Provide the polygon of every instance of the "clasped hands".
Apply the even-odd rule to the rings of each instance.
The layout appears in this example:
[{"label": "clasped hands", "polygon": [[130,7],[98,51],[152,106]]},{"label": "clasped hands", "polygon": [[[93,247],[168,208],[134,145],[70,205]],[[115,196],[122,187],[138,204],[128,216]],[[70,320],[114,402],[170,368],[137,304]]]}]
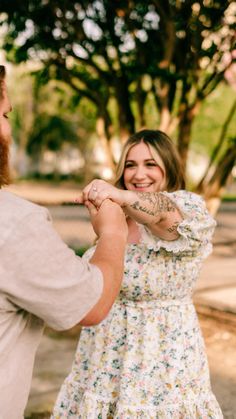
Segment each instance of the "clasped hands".
[{"label": "clasped hands", "polygon": [[76,199],[76,202],[81,203],[86,205],[89,201],[98,209],[106,199],[109,199],[121,206],[123,205],[123,190],[119,189],[107,182],[99,179],[96,179],[91,182],[84,188],[80,197]]}]

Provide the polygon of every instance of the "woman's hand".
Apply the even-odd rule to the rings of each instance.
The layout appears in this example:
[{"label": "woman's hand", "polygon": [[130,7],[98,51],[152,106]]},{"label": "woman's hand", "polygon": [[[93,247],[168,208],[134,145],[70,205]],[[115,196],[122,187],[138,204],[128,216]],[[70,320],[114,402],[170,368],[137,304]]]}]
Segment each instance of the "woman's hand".
[{"label": "woman's hand", "polygon": [[83,191],[83,202],[90,201],[98,208],[99,208],[104,200],[109,199],[118,204],[121,206],[124,204],[124,195],[125,191],[117,188],[105,181],[99,179],[95,179],[86,186]]}]

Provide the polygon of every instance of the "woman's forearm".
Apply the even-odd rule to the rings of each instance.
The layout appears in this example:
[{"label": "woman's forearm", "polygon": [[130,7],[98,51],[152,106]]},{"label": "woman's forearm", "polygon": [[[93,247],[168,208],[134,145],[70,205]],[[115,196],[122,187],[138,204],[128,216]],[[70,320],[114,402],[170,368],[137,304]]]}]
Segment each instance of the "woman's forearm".
[{"label": "woman's forearm", "polygon": [[175,203],[164,194],[162,193],[137,192],[129,191],[124,191],[123,198],[124,196],[123,206],[125,213],[139,223],[147,226],[153,234],[167,240],[174,240],[179,236],[177,228],[183,218]]},{"label": "woman's forearm", "polygon": [[140,192],[128,191],[124,191],[123,207],[125,211],[130,217],[143,224],[154,224],[159,222],[163,219],[174,213],[177,209],[176,205],[165,195],[161,193]]},{"label": "woman's forearm", "polygon": [[144,224],[157,236],[164,237],[168,240],[172,240],[178,237],[177,227],[182,218],[182,216],[179,210],[173,201],[165,194],[161,192],[139,192],[128,190],[119,189],[104,181],[100,180],[95,180],[83,190],[84,199],[92,201],[98,208],[105,199],[110,199],[122,206],[126,214],[139,223]]}]

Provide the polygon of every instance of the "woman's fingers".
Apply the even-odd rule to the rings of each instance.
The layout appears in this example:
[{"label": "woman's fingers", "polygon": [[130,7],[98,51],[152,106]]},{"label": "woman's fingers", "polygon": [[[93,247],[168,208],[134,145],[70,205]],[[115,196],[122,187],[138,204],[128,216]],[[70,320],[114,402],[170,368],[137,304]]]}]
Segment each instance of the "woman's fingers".
[{"label": "woman's fingers", "polygon": [[86,201],[88,200],[92,202],[97,206],[95,207],[99,207],[102,203],[108,196],[108,194],[104,193],[104,189],[108,184],[104,181],[96,179],[95,179],[86,186],[83,191],[83,200]]},{"label": "woman's fingers", "polygon": [[82,192],[78,195],[79,196],[75,198],[74,202],[78,204],[84,204],[83,193]]},{"label": "woman's fingers", "polygon": [[93,194],[93,201],[97,208],[99,208],[103,202],[105,200],[109,198],[110,198],[109,194],[106,190],[103,190],[99,191]]},{"label": "woman's fingers", "polygon": [[93,181],[89,183],[83,190],[83,197],[84,201],[87,201],[89,198],[89,193],[92,187],[95,187],[91,185],[93,185]]},{"label": "woman's fingers", "polygon": [[109,183],[105,181],[99,179],[95,179],[86,186],[83,190],[83,196],[82,200],[83,202],[87,201],[91,201],[97,208],[101,206],[102,202],[106,199],[110,199],[119,204],[120,204],[121,197],[120,199],[120,193],[119,189],[118,189]]}]

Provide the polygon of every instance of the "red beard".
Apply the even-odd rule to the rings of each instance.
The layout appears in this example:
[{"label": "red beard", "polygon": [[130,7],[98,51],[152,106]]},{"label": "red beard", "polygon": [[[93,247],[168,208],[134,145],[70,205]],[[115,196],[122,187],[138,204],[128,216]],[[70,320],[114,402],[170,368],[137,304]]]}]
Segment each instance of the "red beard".
[{"label": "red beard", "polygon": [[4,186],[9,184],[11,179],[10,175],[9,158],[9,147],[10,139],[4,138],[0,131],[0,187]]}]

